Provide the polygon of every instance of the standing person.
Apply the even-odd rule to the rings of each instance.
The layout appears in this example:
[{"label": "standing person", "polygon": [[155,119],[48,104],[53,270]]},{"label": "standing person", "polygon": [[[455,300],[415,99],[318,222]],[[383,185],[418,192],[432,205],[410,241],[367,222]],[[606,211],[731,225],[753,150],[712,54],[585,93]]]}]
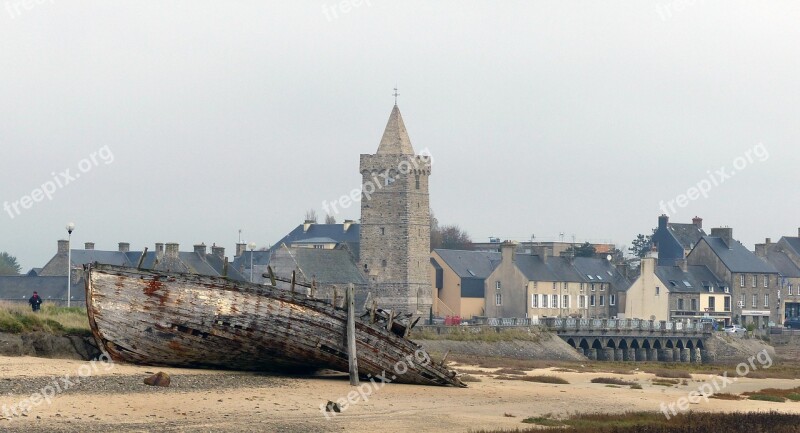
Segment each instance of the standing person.
[{"label": "standing person", "polygon": [[29,305],[30,303],[33,312],[36,312],[40,310],[40,306],[42,302],[42,299],[41,299],[36,291],[34,291],[32,296],[29,300]]}]

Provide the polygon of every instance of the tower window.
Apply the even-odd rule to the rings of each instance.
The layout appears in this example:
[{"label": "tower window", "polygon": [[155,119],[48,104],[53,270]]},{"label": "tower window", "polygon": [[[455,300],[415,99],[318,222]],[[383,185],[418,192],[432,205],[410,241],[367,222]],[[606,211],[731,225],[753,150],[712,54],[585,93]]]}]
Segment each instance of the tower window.
[{"label": "tower window", "polygon": [[420,175],[416,175],[415,178],[415,186],[418,191],[420,188]]},{"label": "tower window", "polygon": [[381,263],[382,263],[382,267],[386,267],[387,266],[387,262],[384,258]]},{"label": "tower window", "polygon": [[385,228],[383,227],[381,227],[380,230],[381,235],[385,235]]}]

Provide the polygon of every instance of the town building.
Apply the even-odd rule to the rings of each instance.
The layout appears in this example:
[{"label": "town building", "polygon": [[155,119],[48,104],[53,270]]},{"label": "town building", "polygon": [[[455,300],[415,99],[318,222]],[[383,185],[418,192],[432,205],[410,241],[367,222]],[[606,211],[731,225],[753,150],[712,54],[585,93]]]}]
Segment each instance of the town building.
[{"label": "town building", "polygon": [[500,253],[458,250],[436,249],[431,252],[430,263],[431,280],[434,284],[435,298],[433,312],[437,317],[455,316],[465,319],[485,316],[485,281],[500,261]]},{"label": "town building", "polygon": [[703,236],[687,256],[688,265],[704,265],[729,288],[733,304],[732,313],[733,323],[744,325],[752,324],[758,328],[765,328],[771,323],[782,324],[779,295],[780,285],[780,275],[774,267],[754,254],[733,238],[733,228],[723,228],[712,228],[710,236]]},{"label": "town building", "polygon": [[722,326],[730,324],[732,320],[732,300],[729,286],[725,281],[721,280],[705,265],[689,265],[685,259],[677,260],[675,264],[663,265],[658,264],[658,253],[654,251],[642,259],[640,265],[641,269],[639,277],[632,283],[625,296],[625,318],[664,321],[680,321],[686,323],[697,323],[703,320],[713,320]]},{"label": "town building", "polygon": [[655,245],[658,251],[658,265],[673,265],[679,260],[684,259],[700,240],[706,234],[702,227],[702,218],[695,216],[692,220],[692,224],[682,223],[670,223],[668,215],[661,215],[658,219],[658,226],[654,231],[651,238],[652,245]]}]

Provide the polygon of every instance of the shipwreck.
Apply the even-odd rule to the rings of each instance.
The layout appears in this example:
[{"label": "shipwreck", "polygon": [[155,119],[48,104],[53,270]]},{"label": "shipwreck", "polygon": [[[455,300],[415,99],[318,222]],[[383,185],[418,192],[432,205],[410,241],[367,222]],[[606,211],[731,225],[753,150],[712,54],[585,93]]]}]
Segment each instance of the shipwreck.
[{"label": "shipwreck", "polygon": [[84,268],[87,310],[91,330],[100,348],[116,361],[150,365],[278,372],[311,372],[325,369],[351,373],[363,377],[400,383],[465,387],[455,372],[445,367],[444,360],[435,363],[421,347],[407,338],[410,330],[417,322],[411,316],[378,309],[374,302],[348,323],[348,308],[339,305],[336,295],[330,300],[314,298],[313,288],[290,279],[280,280],[270,273],[271,284],[263,285],[234,281],[219,277],[156,271],[92,263]]}]

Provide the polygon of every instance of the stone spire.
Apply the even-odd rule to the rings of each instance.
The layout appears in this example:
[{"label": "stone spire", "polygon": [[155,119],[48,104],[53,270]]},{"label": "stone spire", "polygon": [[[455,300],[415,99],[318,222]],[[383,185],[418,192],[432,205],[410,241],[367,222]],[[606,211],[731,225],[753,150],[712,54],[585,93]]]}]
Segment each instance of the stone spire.
[{"label": "stone spire", "polygon": [[413,155],[415,153],[409,138],[401,115],[398,106],[395,104],[391,113],[378,149],[376,154],[409,155]]}]

